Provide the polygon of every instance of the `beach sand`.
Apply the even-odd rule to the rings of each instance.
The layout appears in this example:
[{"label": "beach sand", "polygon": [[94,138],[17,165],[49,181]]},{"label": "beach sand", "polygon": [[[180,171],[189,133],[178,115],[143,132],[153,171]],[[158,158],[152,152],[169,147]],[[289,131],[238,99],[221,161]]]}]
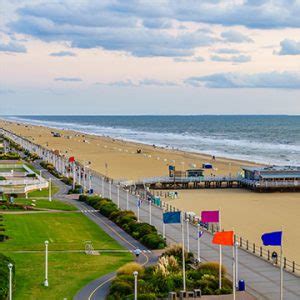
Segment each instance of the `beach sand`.
[{"label": "beach sand", "polygon": [[[38,126],[26,125],[20,123],[0,121],[0,127],[10,130],[50,149],[59,151],[67,156],[73,156],[81,162],[91,162],[91,168],[114,179],[137,179],[155,176],[164,176],[168,174],[168,165],[175,165],[177,170],[187,169],[193,164],[200,168],[204,162],[212,163],[215,170],[205,170],[206,174],[225,175],[234,174],[241,171],[240,167],[244,165],[256,165],[253,163],[216,157],[216,161],[212,161],[211,156],[194,153],[184,152],[173,149],[161,148],[113,139],[108,137],[102,137],[84,134],[72,131],[65,131]],[[177,207],[186,211],[193,211],[197,214],[204,209],[222,209],[222,226],[226,229],[234,229],[238,234],[252,242],[260,244],[260,234],[267,231],[277,231],[284,225],[285,256],[291,260],[296,260],[300,265],[300,233],[299,229],[300,221],[299,215],[300,209],[300,193],[257,193],[240,189],[212,189],[208,190],[197,190],[179,191],[179,199],[169,200]],[[51,131],[60,132],[63,137],[57,138],[52,136]],[[142,149],[142,154],[137,154],[137,149]]]}]

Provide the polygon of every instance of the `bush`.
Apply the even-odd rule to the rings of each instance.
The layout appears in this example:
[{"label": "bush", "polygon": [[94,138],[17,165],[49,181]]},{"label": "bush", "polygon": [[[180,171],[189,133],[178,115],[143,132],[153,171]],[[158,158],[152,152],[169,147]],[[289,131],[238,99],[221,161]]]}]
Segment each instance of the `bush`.
[{"label": "bush", "polygon": [[6,178],[2,176],[0,176],[0,180],[6,180]]},{"label": "bush", "polygon": [[26,177],[31,178],[35,178],[36,176],[36,174],[34,173],[29,173],[31,174],[27,174]]},{"label": "bush", "polygon": [[[182,245],[180,244],[176,244],[169,246],[164,252],[162,255],[163,256],[174,256],[181,265],[182,263]],[[189,253],[185,251],[185,260],[186,264],[192,264],[194,259],[193,258],[193,253],[189,252]]]},{"label": "bush", "polygon": [[143,274],[144,270],[144,268],[139,264],[135,262],[130,262],[121,267],[117,270],[117,275],[132,275],[133,277],[133,273],[134,271],[138,271],[140,275]]},{"label": "bush", "polygon": [[[8,287],[8,283],[9,273],[8,264],[11,263],[14,265],[15,265],[14,261],[8,257],[0,253],[0,300],[4,300],[8,299],[8,291],[9,293]],[[15,287],[15,268],[13,268],[13,290]]]},{"label": "bush", "polygon": [[60,179],[62,180],[61,181],[66,184],[66,185],[71,186],[73,182],[73,179],[69,177],[64,177]]},{"label": "bush", "polygon": [[[208,274],[213,275],[217,277],[219,276],[219,263],[217,262],[208,262],[206,263],[202,263],[198,266],[197,270],[202,274]],[[222,267],[222,276],[225,276],[227,272],[227,271],[223,264]]]},{"label": "bush", "polygon": [[11,152],[6,153],[0,154],[0,160],[18,160],[20,159],[20,155],[17,153]]},{"label": "bush", "polygon": [[79,201],[85,202],[97,210],[103,215],[107,217],[118,225],[135,238],[139,240],[146,246],[151,249],[162,249],[166,246],[166,242],[162,236],[158,234],[156,228],[146,223],[138,223],[136,217],[132,211],[122,211],[118,208],[116,204],[109,199],[97,196],[79,195]]},{"label": "bush", "polygon": [[141,242],[147,247],[151,249],[161,249],[165,248],[166,243],[164,239],[161,235],[159,235],[156,233],[151,233],[146,235],[141,238]]}]

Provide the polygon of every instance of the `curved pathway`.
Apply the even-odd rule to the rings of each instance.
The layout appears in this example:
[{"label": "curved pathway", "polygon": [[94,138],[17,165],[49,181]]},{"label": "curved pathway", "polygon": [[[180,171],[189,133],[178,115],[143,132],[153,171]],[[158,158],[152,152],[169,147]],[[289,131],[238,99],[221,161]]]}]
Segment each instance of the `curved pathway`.
[{"label": "curved pathway", "polygon": [[[73,205],[82,213],[99,226],[104,231],[126,249],[132,252],[134,250],[138,248],[142,250],[140,257],[136,261],[143,265],[150,265],[155,263],[161,253],[160,251],[151,251],[133,238],[109,219],[101,215],[86,204],[81,202],[72,200],[67,197],[68,187],[62,182],[56,178],[36,163],[34,165],[36,169],[43,170],[44,177],[52,179],[59,188],[59,191],[52,197]],[[74,300],[94,300],[105,299],[108,293],[111,282],[117,274],[114,271],[113,273],[107,274],[93,281],[87,285],[75,295]]]}]

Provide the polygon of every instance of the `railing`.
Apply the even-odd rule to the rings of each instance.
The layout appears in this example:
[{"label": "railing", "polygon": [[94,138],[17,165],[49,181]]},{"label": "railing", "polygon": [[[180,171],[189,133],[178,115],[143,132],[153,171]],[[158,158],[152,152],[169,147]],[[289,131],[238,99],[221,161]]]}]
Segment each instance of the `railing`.
[{"label": "railing", "polygon": [[179,183],[208,182],[225,182],[240,181],[239,177],[218,176],[192,177],[176,177],[162,176],[160,177],[155,177],[140,179],[136,181],[132,180],[120,182],[121,184],[125,186],[136,185],[151,184],[156,183],[175,183],[173,182]]},{"label": "railing", "polygon": [[[262,246],[243,238],[244,237],[236,236],[236,242],[238,242],[238,246],[239,248],[259,257],[264,260],[269,262],[279,267],[280,265],[280,255],[278,252],[277,260],[275,261],[272,260],[272,254],[270,250]],[[199,216],[185,212],[183,212],[184,216],[184,219],[188,219],[191,225],[196,226],[199,222],[202,227],[207,233],[212,234],[218,230],[218,224],[210,224],[202,223]],[[173,205],[161,200],[159,202],[154,200],[156,196],[151,193],[152,192],[147,191],[147,196],[151,197],[152,205],[159,207],[165,211],[165,212],[170,211],[181,211]],[[300,275],[300,265],[295,262],[290,260],[283,256],[283,267],[285,270],[298,276]],[[163,196],[162,191],[157,194]],[[145,190],[140,194],[145,195]]]},{"label": "railing", "polygon": [[[239,242],[239,248],[258,256],[267,261],[271,262],[270,249],[266,250],[264,247],[251,242],[248,240],[241,237],[237,237],[237,241]],[[143,191],[144,195],[150,194],[152,199],[152,204],[166,211],[179,211],[179,209],[163,201],[155,202],[154,195],[148,192]],[[284,266],[285,270],[298,275],[300,274],[300,266],[294,261],[290,261],[285,257],[283,258]],[[189,214],[183,211],[185,219],[189,219],[190,223],[195,226],[199,223],[200,219],[199,216]],[[213,234],[215,230],[219,230],[214,226],[209,226],[206,224],[202,224],[204,230],[211,234]],[[206,177],[206,179],[215,181],[220,180],[224,181],[224,177]],[[132,188],[135,184],[129,184],[135,181],[129,181],[120,183],[126,187],[126,183]],[[152,180],[160,180],[155,182],[162,182],[162,178],[168,178],[170,181],[170,177],[154,177]],[[109,178],[98,172],[91,170],[94,175],[102,177]],[[230,181],[241,180],[242,178],[235,177],[230,177]],[[140,181],[142,184],[147,183],[145,179]],[[278,261],[274,263],[278,264],[280,258],[278,255]],[[36,145],[30,141],[26,141],[34,145]],[[29,190],[29,186],[25,188]],[[16,188],[12,190],[16,192]],[[10,133],[11,137],[14,134]],[[7,131],[1,130],[5,133]],[[202,181],[206,181],[203,178]],[[242,181],[246,182],[245,179]],[[297,181],[297,186],[299,184]],[[172,178],[174,182],[173,177]]]}]

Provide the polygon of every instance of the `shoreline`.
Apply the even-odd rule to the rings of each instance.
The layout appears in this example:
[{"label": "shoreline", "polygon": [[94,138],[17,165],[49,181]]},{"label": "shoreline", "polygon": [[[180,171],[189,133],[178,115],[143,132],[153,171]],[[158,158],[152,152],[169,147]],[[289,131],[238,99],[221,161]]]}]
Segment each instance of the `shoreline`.
[{"label": "shoreline", "polygon": [[[78,130],[65,128],[57,126],[51,126],[43,124],[35,124],[28,121],[23,121],[16,120],[6,119],[0,116],[0,125],[1,121],[15,123],[20,123],[24,125],[28,125],[33,126],[40,127],[48,129],[54,129],[59,131],[68,132],[73,132],[79,134],[83,134],[89,136],[93,136],[101,138],[108,139],[114,141],[116,140],[120,142],[130,143],[134,145],[141,146],[146,146],[150,147],[155,145],[149,142],[145,142],[123,138],[116,138],[108,135],[93,133],[82,130]],[[187,155],[199,155],[203,157],[207,157],[207,160],[211,160],[213,155],[205,152],[199,152],[191,150],[193,149],[188,150],[170,147],[171,146],[155,144],[156,148],[162,150],[171,152],[175,152],[184,156]],[[218,161],[219,160],[231,162],[238,163],[242,166],[243,165],[256,165],[263,166],[272,165],[265,162],[261,162],[253,160],[249,160],[223,156],[217,156]]]},{"label": "shoreline", "polygon": [[[212,162],[210,156],[178,150],[174,150],[120,140],[105,136],[92,135],[74,131],[54,130],[62,134],[61,138],[53,137],[51,133],[53,129],[41,125],[21,124],[21,122],[0,121],[0,126],[43,146],[51,150],[57,150],[68,157],[73,156],[80,162],[91,162],[91,168],[100,173],[117,180],[136,180],[148,177],[164,176],[168,175],[168,166],[176,160],[176,169],[181,170],[189,168],[190,164],[196,164],[199,168],[203,162]],[[167,198],[163,199],[183,211],[193,211],[197,214],[203,210],[214,210],[222,207],[223,223],[224,229],[235,228],[238,234],[256,243],[261,245],[260,233],[271,232],[280,228],[284,219],[286,243],[286,256],[291,260],[300,261],[300,234],[297,230],[299,223],[298,213],[300,209],[299,193],[282,193],[278,192],[270,193],[258,193],[243,189],[198,189],[196,190],[177,190],[179,195],[178,199]],[[230,172],[234,174],[241,171],[240,167],[247,162],[217,157],[213,164],[216,170],[212,171],[215,176],[226,175]],[[211,170],[205,170],[205,175],[210,175]],[[137,154],[137,149],[142,149],[142,154]],[[251,162],[247,165],[258,165]]]}]

